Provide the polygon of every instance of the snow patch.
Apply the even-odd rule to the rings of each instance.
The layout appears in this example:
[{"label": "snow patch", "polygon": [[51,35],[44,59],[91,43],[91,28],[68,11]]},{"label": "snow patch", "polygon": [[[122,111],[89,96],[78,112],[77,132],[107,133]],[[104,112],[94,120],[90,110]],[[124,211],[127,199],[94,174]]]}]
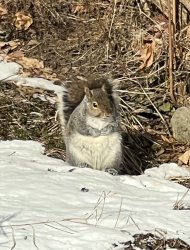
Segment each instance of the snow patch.
[{"label": "snow patch", "polygon": [[58,94],[62,92],[64,89],[64,87],[62,86],[55,85],[53,81],[47,80],[43,78],[37,77],[36,78],[24,77],[18,74],[22,70],[22,66],[14,62],[12,62],[0,61],[0,80],[7,81],[15,81],[17,85],[20,85],[33,87],[40,88],[53,91]]},{"label": "snow patch", "polygon": [[48,157],[43,154],[45,148],[38,142],[13,140],[13,141],[0,141],[0,198],[1,202],[0,225],[0,241],[1,249],[10,249],[16,241],[16,249],[22,250],[29,249],[36,249],[36,245],[41,250],[79,249],[83,250],[98,249],[113,249],[112,243],[123,242],[133,240],[132,234],[151,232],[166,238],[180,238],[190,245],[190,237],[189,210],[173,210],[174,204],[180,199],[186,205],[190,204],[190,195],[185,187],[167,180],[170,176],[189,175],[186,169],[181,168],[174,164],[165,164],[157,168],[149,169],[141,176],[112,176],[107,173],[90,169],[73,167],[60,160]]}]

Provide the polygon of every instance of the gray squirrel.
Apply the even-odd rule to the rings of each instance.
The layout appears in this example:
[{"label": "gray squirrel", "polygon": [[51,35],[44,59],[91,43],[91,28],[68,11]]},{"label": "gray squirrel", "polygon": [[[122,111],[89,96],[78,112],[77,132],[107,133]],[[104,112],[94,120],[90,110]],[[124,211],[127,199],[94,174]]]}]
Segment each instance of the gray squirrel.
[{"label": "gray squirrel", "polygon": [[71,83],[68,82],[64,84],[65,89],[59,99],[58,104],[58,111],[62,127],[65,145],[66,145],[66,161],[73,166],[86,167],[109,172],[116,175],[120,169],[122,158],[122,138],[119,123],[120,122],[119,115],[119,98],[116,92],[114,81],[105,79],[97,79],[91,80],[81,79]]}]

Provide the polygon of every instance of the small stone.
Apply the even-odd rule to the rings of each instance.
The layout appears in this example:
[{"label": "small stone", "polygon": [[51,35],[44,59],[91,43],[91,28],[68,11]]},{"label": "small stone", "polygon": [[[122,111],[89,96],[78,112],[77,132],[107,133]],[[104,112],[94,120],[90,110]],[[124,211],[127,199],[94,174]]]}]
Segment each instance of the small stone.
[{"label": "small stone", "polygon": [[179,107],[174,113],[171,119],[171,124],[173,133],[173,137],[180,142],[190,142],[190,108],[186,107]]},{"label": "small stone", "polygon": [[72,172],[76,169],[74,168],[70,169],[69,168],[68,172]]},{"label": "small stone", "polygon": [[82,190],[80,191],[84,192],[88,192],[90,190],[85,187],[84,187],[80,189]]}]

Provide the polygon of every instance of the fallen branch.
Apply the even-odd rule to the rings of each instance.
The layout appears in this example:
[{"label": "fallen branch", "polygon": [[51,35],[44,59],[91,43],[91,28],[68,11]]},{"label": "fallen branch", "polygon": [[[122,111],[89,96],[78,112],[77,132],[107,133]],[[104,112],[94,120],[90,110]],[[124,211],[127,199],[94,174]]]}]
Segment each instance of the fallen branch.
[{"label": "fallen branch", "polygon": [[174,65],[174,29],[173,14],[175,13],[171,13],[171,11],[173,8],[175,4],[175,1],[171,0],[168,0],[168,11],[169,27],[168,25],[169,31],[169,82],[170,96],[173,102],[175,103],[174,87],[173,73]]}]

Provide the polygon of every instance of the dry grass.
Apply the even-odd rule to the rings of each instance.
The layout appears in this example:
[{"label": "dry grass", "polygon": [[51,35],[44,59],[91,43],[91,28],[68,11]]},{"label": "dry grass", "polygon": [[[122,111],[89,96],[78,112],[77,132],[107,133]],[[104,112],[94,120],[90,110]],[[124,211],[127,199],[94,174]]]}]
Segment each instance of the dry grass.
[{"label": "dry grass", "polygon": [[33,140],[40,141],[46,148],[46,153],[52,156],[64,159],[64,145],[58,121],[55,120],[56,110],[56,106],[43,101],[39,99],[35,99],[30,95],[26,95],[22,92],[19,91],[20,89],[12,83],[0,83],[0,121],[1,125],[0,134],[0,139],[7,140],[17,139],[28,140]]}]

